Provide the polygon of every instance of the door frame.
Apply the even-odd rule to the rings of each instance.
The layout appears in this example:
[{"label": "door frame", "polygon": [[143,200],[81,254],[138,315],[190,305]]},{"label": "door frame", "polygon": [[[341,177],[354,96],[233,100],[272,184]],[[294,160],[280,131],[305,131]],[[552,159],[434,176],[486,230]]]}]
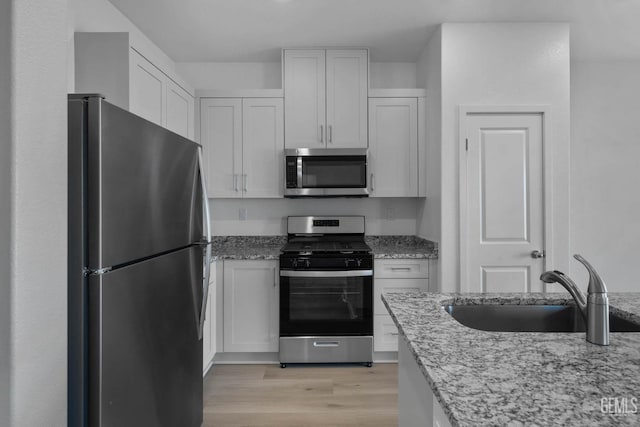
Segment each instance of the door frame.
[{"label": "door frame", "polygon": [[[543,261],[545,270],[555,263],[552,262],[554,256],[553,237],[553,157],[551,151],[551,105],[459,105],[459,139],[458,143],[459,191],[459,262],[460,292],[470,292],[468,276],[468,246],[467,242],[468,224],[468,186],[466,144],[467,135],[466,130],[468,124],[467,117],[473,115],[506,114],[540,114],[542,121],[542,147],[543,153],[542,157],[543,163],[542,168],[543,186],[543,234],[545,257]],[[546,293],[546,285],[544,289]]]}]

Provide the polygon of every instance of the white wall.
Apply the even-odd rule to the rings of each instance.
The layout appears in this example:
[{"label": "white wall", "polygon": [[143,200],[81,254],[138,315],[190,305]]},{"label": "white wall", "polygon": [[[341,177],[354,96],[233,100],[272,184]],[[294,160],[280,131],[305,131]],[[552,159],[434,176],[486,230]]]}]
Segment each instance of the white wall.
[{"label": "white wall", "polygon": [[[640,149],[640,61],[611,63],[593,62],[572,62],[571,79],[571,241],[571,253],[580,253],[591,262],[605,281],[610,291],[640,291],[637,268],[640,249]],[[571,260],[570,274],[584,290],[588,279],[586,271],[578,262]]]},{"label": "white wall", "polygon": [[107,0],[68,0],[67,19],[67,84],[68,92],[74,92],[74,47],[73,36],[74,32],[129,32],[131,44],[146,58],[163,70],[175,71],[175,62],[170,58],[138,29],[132,22]]},{"label": "white wall", "polygon": [[546,104],[552,107],[551,133],[554,165],[553,174],[553,190],[554,242],[546,246],[553,249],[553,256],[547,260],[547,267],[568,270],[569,238],[569,169],[563,166],[569,163],[569,25],[560,23],[490,23],[474,24],[442,24],[442,75],[441,218],[440,261],[442,290],[459,290],[459,169],[458,165],[459,105],[518,105]]},{"label": "white wall", "polygon": [[192,86],[197,89],[282,89],[281,62],[268,62],[264,63],[256,62],[235,63],[217,62],[178,62],[176,66],[176,71]]},{"label": "white wall", "polygon": [[[417,73],[421,80],[418,85],[427,89],[426,106],[426,127],[427,171],[426,175],[427,185],[427,197],[418,202],[417,223],[417,234],[421,237],[437,242],[441,241],[441,203],[442,198],[441,175],[442,105],[442,32],[440,26],[430,38],[419,58],[417,65]],[[439,278],[433,283],[441,283]],[[438,274],[442,270],[438,267]]]},{"label": "white wall", "polygon": [[11,289],[12,285],[11,262],[11,248],[12,244],[11,235],[12,218],[11,213],[12,203],[10,203],[12,190],[12,133],[11,110],[11,68],[12,62],[8,59],[12,58],[11,33],[11,2],[0,2],[0,59],[0,113],[0,426],[8,426],[10,422],[11,374],[12,337],[11,332]]},{"label": "white wall", "polygon": [[67,158],[66,83],[66,0],[14,0],[0,5],[0,58],[0,134],[2,141],[0,148],[0,197],[0,396],[0,424],[7,427],[30,426],[66,426],[67,283],[66,268],[67,192],[66,169]]},{"label": "white wall", "polygon": [[369,68],[369,88],[406,88],[425,87],[417,83],[417,70],[416,63],[379,62],[371,62]]},{"label": "white wall", "polygon": [[[366,235],[416,234],[416,208],[418,199],[406,198],[371,198],[365,199],[349,198],[325,199],[210,199],[213,231],[213,235],[286,235],[285,217],[289,215],[364,215],[366,219]],[[247,209],[247,220],[239,220],[239,209]]]},{"label": "white wall", "polygon": [[[264,63],[252,62],[233,63],[219,62],[179,62],[175,64],[176,70],[190,85],[197,89],[282,89],[282,71],[281,62],[268,62]],[[386,62],[384,63],[370,63],[369,74],[370,79],[369,86],[373,88],[408,88],[421,87],[416,85],[416,63],[402,63]]]}]

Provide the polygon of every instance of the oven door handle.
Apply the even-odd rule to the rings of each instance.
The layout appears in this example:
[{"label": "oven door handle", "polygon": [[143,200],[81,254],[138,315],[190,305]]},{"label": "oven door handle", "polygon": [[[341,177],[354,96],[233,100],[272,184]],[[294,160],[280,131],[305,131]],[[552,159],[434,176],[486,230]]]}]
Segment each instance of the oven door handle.
[{"label": "oven door handle", "polygon": [[327,277],[325,278],[359,277],[369,277],[373,276],[373,270],[357,270],[335,271],[326,271],[288,270],[280,270],[280,277],[287,277],[306,278],[304,277],[314,278]]}]

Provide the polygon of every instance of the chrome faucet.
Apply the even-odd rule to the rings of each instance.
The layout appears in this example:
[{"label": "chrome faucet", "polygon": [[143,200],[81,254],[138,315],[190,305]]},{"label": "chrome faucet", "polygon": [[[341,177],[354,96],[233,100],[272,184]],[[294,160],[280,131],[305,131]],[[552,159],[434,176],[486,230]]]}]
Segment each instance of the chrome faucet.
[{"label": "chrome faucet", "polygon": [[589,273],[588,297],[580,290],[573,280],[563,273],[559,271],[547,271],[540,276],[541,280],[547,283],[558,283],[568,290],[574,299],[585,321],[586,327],[586,337],[587,341],[595,344],[604,346],[609,345],[609,313],[608,292],[605,284],[598,274],[588,261],[578,254],[574,254],[574,258],[584,265]]}]

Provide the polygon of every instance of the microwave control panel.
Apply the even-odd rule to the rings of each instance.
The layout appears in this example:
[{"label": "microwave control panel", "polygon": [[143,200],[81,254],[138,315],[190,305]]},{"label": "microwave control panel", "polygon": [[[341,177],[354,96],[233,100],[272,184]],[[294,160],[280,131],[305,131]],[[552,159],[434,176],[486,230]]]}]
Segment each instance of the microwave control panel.
[{"label": "microwave control panel", "polygon": [[286,156],[286,188],[298,188],[297,175],[297,157],[293,156]]}]

